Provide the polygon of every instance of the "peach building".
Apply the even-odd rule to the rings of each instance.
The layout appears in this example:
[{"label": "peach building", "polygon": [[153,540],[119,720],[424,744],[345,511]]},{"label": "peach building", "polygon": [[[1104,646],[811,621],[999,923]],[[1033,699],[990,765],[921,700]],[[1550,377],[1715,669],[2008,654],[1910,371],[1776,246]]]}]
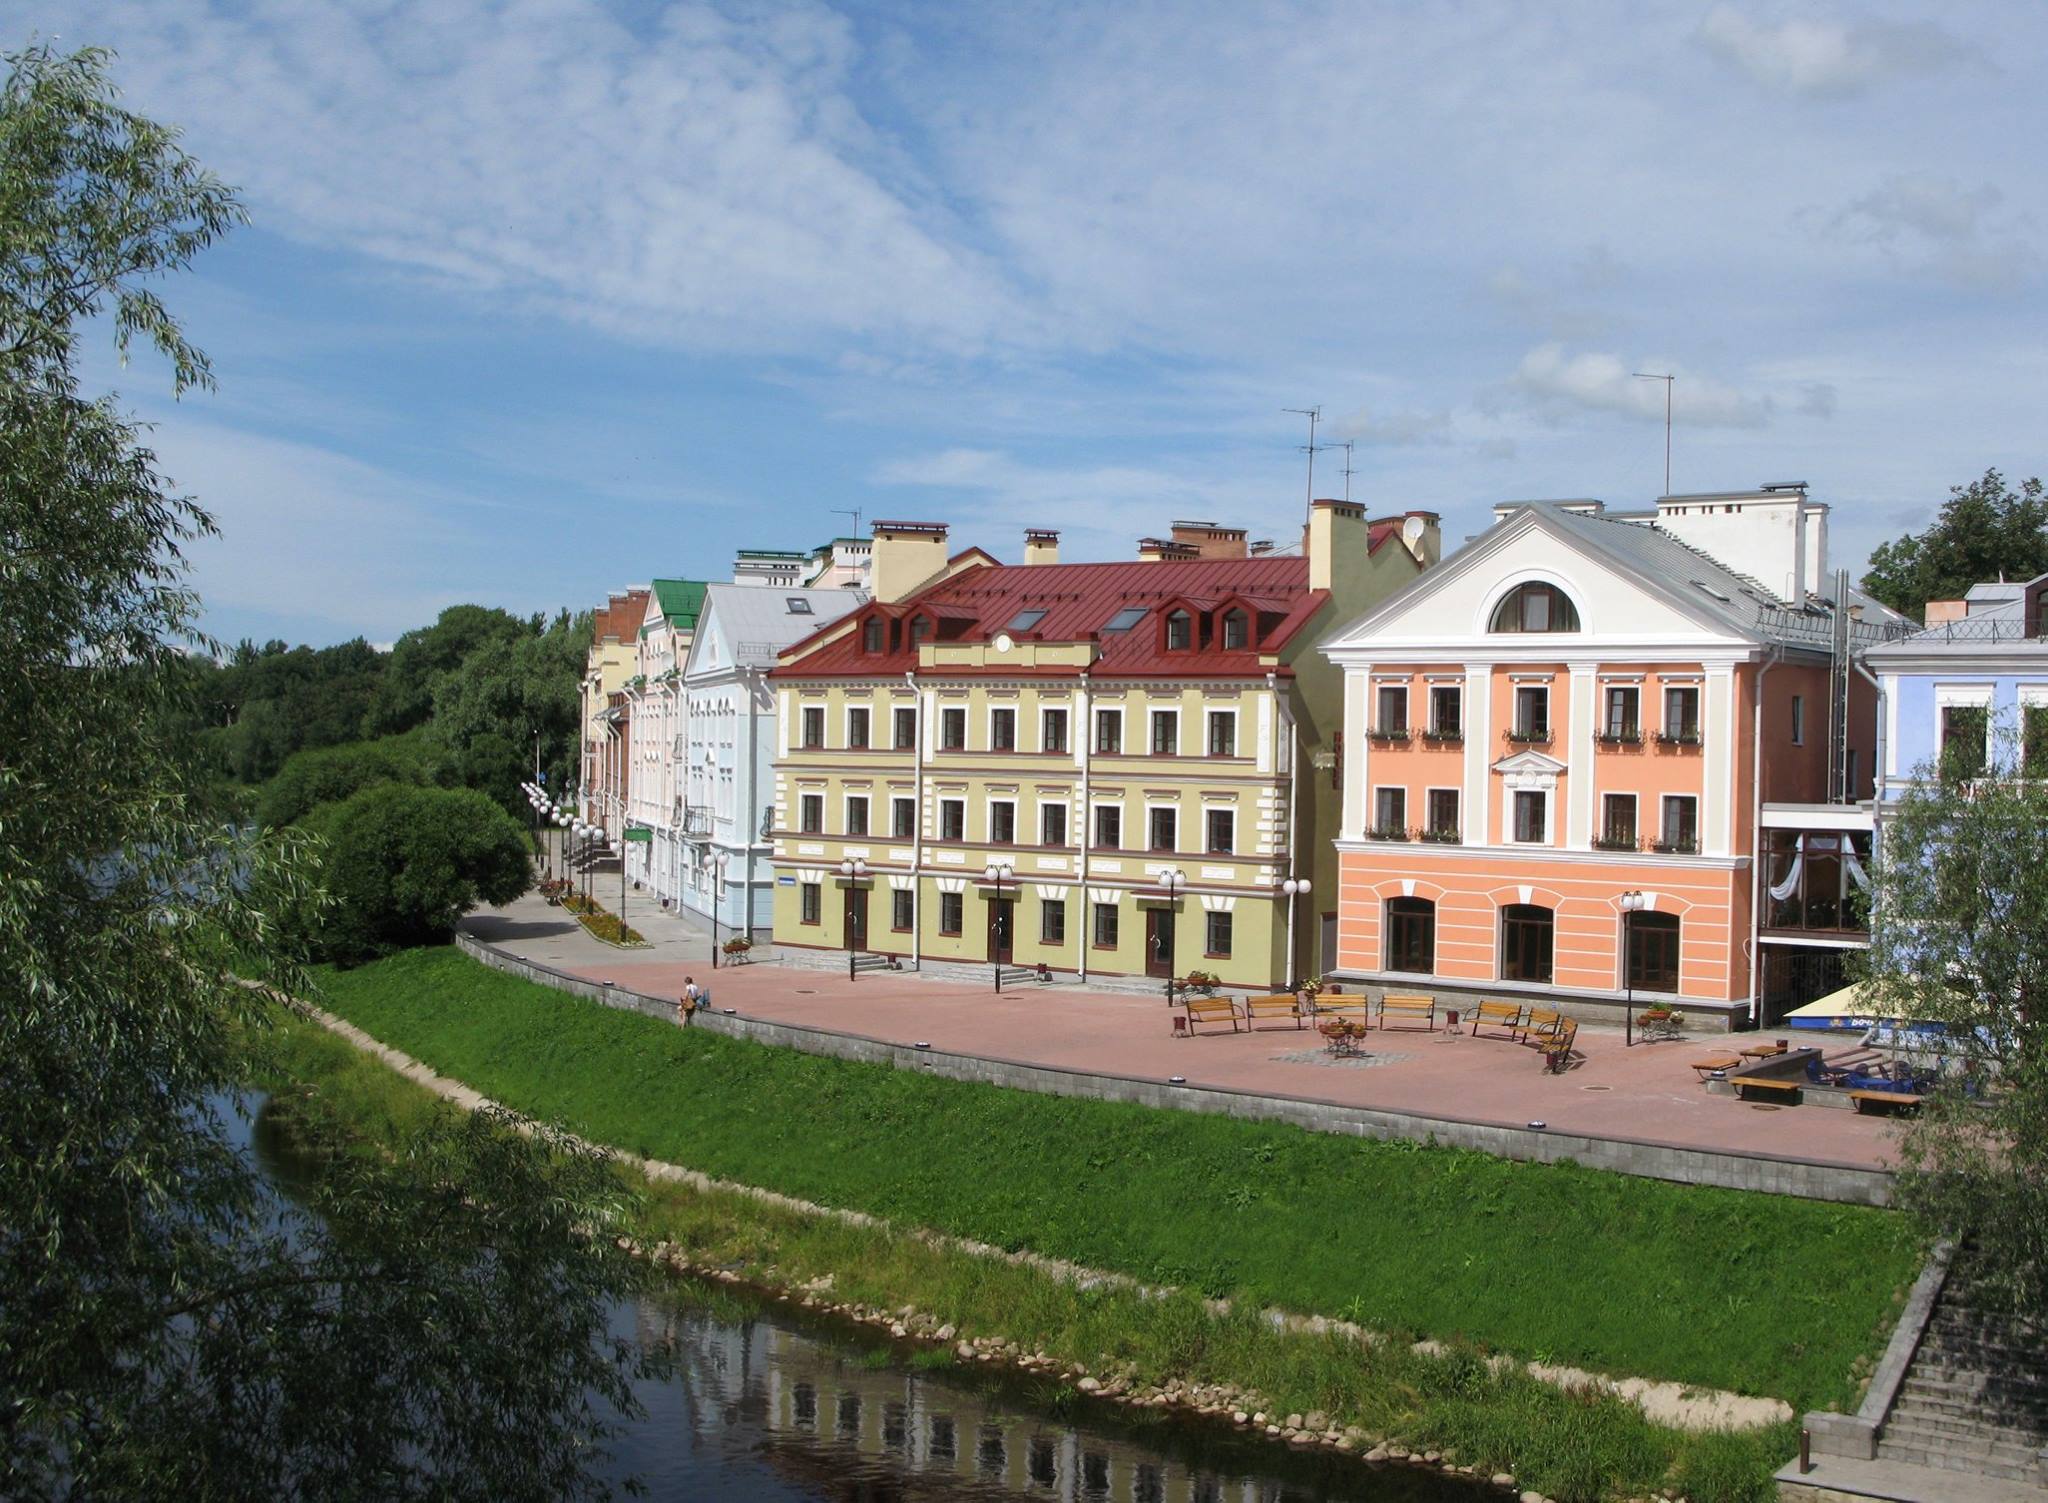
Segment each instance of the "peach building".
[{"label": "peach building", "polygon": [[[1598,500],[1503,505],[1488,532],[1323,645],[1345,676],[1339,886],[1325,968],[1347,982],[1434,991],[1450,1005],[1486,996],[1598,1011],[1631,996],[1675,1000],[1702,1023],[1752,1022],[1767,949],[1756,857],[1779,825],[1814,843],[1867,829],[1876,697],[1848,662],[1855,637],[1834,610],[1847,578],[1826,573],[1826,507],[1790,485],[1739,493],[1662,497],[1652,511],[1611,513]],[[1778,939],[1815,978],[1860,936],[1803,932]],[[1848,616],[1889,612],[1850,594]]]}]

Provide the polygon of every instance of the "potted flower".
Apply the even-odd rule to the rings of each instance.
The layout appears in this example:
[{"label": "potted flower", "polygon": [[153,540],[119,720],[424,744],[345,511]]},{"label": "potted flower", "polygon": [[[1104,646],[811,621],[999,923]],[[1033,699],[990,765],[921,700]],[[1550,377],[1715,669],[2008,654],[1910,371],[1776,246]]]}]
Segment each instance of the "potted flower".
[{"label": "potted flower", "polygon": [[726,955],[736,957],[744,955],[752,949],[752,940],[744,935],[736,935],[724,942],[723,951]]},{"label": "potted flower", "polygon": [[1185,990],[1199,993],[1203,995],[1212,995],[1219,984],[1219,977],[1213,973],[1197,969],[1189,972],[1182,985]]}]

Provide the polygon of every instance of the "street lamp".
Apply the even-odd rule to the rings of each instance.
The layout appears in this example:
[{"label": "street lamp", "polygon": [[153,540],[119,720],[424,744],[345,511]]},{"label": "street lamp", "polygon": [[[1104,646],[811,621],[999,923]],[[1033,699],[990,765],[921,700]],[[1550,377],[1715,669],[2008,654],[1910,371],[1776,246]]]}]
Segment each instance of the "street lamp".
[{"label": "street lamp", "polygon": [[1179,896],[1187,881],[1184,870],[1162,866],[1156,870],[1157,881],[1167,895],[1169,906],[1169,920],[1163,937],[1167,970],[1166,988],[1170,1005],[1175,992],[1176,970],[1174,951],[1177,947],[1177,919]]},{"label": "street lamp", "polygon": [[1631,962],[1633,922],[1635,914],[1650,905],[1640,890],[1628,890],[1618,899],[1623,921],[1622,937],[1623,941],[1622,967],[1625,981],[1625,1047],[1633,1047],[1633,984]]},{"label": "street lamp", "polygon": [[1293,900],[1296,896],[1308,894],[1312,889],[1312,881],[1307,878],[1287,878],[1280,885],[1280,889],[1287,898],[1287,987],[1290,992],[1296,988],[1295,967],[1296,954],[1295,933],[1295,915],[1296,905]]},{"label": "street lamp", "polygon": [[[715,970],[720,963],[719,909],[724,888],[725,874],[731,855],[723,850],[707,855],[704,861],[704,868],[712,876],[711,911],[713,934],[712,966]],[[751,892],[748,901],[751,905]]]},{"label": "street lamp", "polygon": [[[992,861],[984,867],[984,876],[995,888],[994,902],[1000,905],[1004,899],[1004,882],[1014,879],[1014,869],[1011,864]],[[996,939],[998,934],[1005,939],[1010,939],[1007,911],[998,906],[995,916],[996,932],[991,934],[990,947],[993,952],[997,948]],[[1000,960],[992,953],[990,959],[1000,966]]]}]

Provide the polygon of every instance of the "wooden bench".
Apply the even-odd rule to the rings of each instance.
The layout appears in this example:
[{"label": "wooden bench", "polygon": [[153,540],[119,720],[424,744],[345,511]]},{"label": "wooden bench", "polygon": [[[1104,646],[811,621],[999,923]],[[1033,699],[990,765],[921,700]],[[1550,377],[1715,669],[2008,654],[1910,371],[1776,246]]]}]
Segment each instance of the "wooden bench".
[{"label": "wooden bench", "polygon": [[1507,1037],[1514,1038],[1521,1027],[1524,1009],[1520,1004],[1496,1001],[1481,1001],[1469,1016],[1471,1037],[1479,1036],[1481,1028],[1491,1025],[1505,1029]]},{"label": "wooden bench", "polygon": [[1293,993],[1274,993],[1267,995],[1246,997],[1244,1006],[1247,1028],[1255,1028],[1257,1020],[1264,1017],[1291,1018],[1297,1030],[1305,1026],[1307,1016],[1297,995]]},{"label": "wooden bench", "polygon": [[1565,1020],[1562,1014],[1553,1009],[1532,1007],[1528,1010],[1519,1027],[1517,1041],[1539,1048],[1554,1038]]},{"label": "wooden bench", "polygon": [[1392,1026],[1388,1021],[1390,1013],[1397,1017],[1420,1021],[1419,1026],[1426,1031],[1435,1031],[1436,1002],[1434,996],[1417,994],[1383,993],[1377,1005],[1379,1025],[1383,1031]]},{"label": "wooden bench", "polygon": [[1854,1110],[1860,1114],[1870,1109],[1909,1112],[1919,1108],[1924,1098],[1919,1094],[1910,1092],[1867,1089],[1857,1089],[1848,1091]]},{"label": "wooden bench", "polygon": [[1574,1051],[1575,1038],[1578,1024],[1574,1019],[1564,1018],[1550,1036],[1538,1045],[1547,1073],[1562,1073],[1569,1067]]},{"label": "wooden bench", "polygon": [[1363,995],[1341,994],[1334,997],[1320,996],[1313,1003],[1313,1011],[1318,1016],[1333,1016],[1353,1018],[1370,1024],[1370,1004]]},{"label": "wooden bench", "polygon": [[1187,1017],[1189,1032],[1194,1033],[1197,1023],[1228,1021],[1234,1034],[1239,1028],[1239,1013],[1236,1003],[1230,997],[1200,997],[1188,996],[1183,1002]]},{"label": "wooden bench", "polygon": [[1795,1097],[1804,1089],[1805,1081],[1754,1077],[1739,1077],[1731,1077],[1731,1083],[1736,1087],[1738,1098],[1748,1099],[1745,1093],[1749,1091],[1759,1091],[1781,1099]]},{"label": "wooden bench", "polygon": [[1737,1068],[1741,1062],[1737,1055],[1720,1055],[1690,1062],[1689,1067],[1695,1070],[1703,1084],[1714,1072]]}]

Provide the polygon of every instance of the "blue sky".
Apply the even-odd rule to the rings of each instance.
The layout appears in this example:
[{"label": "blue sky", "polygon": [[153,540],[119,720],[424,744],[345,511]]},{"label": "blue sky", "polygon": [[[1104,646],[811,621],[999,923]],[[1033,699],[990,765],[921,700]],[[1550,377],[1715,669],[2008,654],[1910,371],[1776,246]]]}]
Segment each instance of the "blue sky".
[{"label": "blue sky", "polygon": [[[805,547],[847,527],[836,509],[950,521],[955,542],[1015,558],[1024,526],[1059,526],[1067,559],[1121,557],[1175,516],[1219,517],[1283,539],[1301,516],[1305,427],[1282,408],[1322,404],[1325,441],[1353,440],[1351,494],[1373,509],[1437,508],[1454,542],[1510,497],[1593,495],[1634,505],[1662,488],[1663,390],[1632,371],[1676,371],[1676,490],[1804,479],[1833,507],[1839,562],[1928,519],[1948,488],[1993,466],[2032,475],[2048,382],[2041,252],[2044,110],[2031,61],[2048,51],[2048,11],[2037,5],[1516,4],[718,5],[561,1],[33,0],[10,7],[9,30],[112,46],[129,104],[185,128],[188,148],[244,192],[253,218],[173,290],[189,329],[214,358],[221,390],[172,403],[160,368],[100,369],[149,420],[166,471],[215,511],[226,533],[194,556],[215,635],[385,641],[462,599],[549,611],[658,574],[723,578],[737,546]],[[1319,455],[1318,494],[1343,494],[1342,450]]]}]

